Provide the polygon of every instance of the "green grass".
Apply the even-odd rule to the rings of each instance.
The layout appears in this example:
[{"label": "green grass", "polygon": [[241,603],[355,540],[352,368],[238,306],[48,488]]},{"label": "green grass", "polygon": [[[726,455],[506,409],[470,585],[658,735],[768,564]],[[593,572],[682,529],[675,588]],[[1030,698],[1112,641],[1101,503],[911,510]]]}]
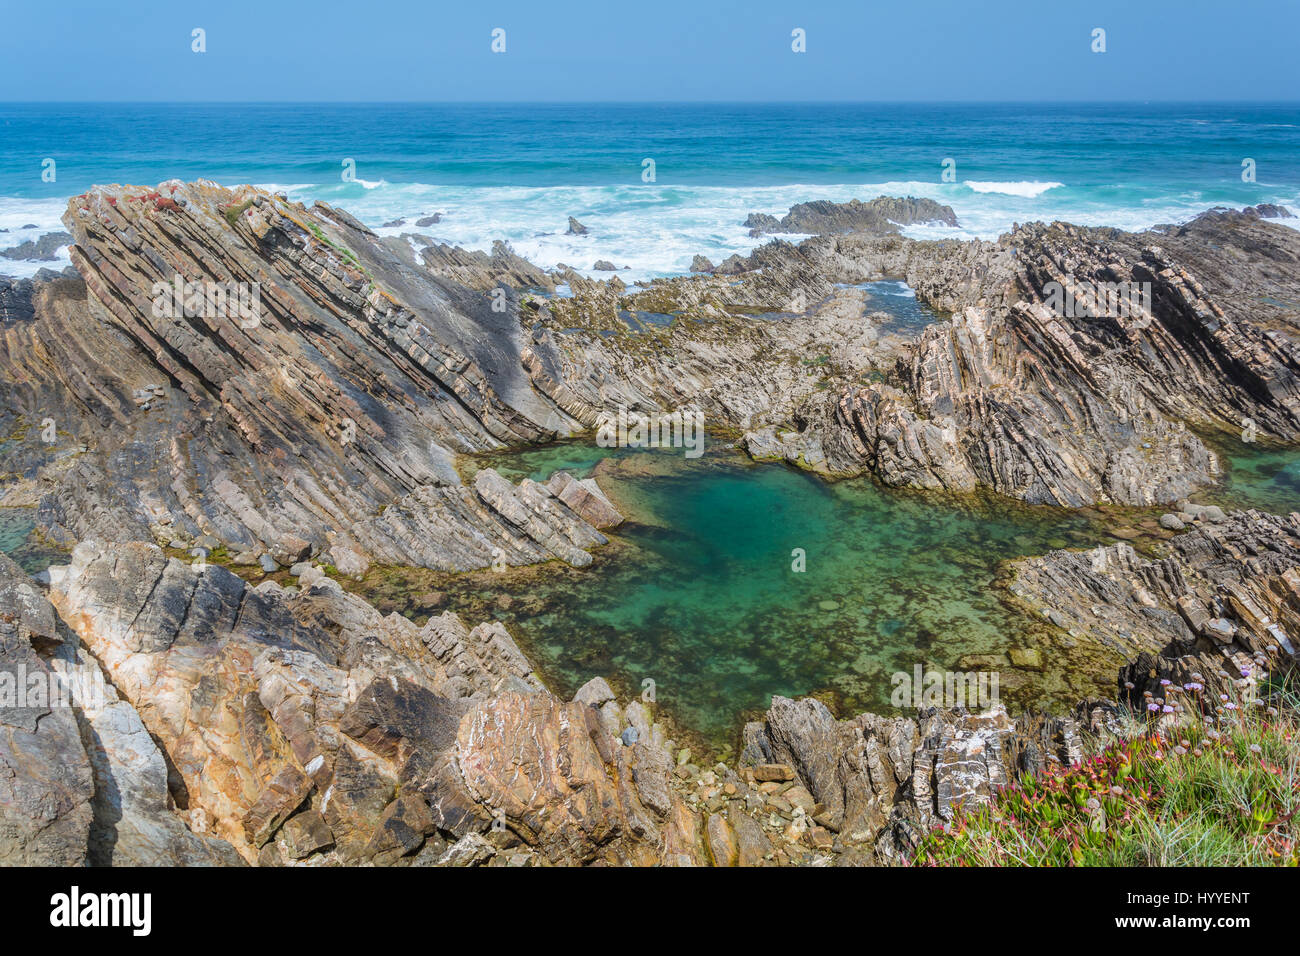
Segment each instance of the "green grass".
[{"label": "green grass", "polygon": [[1296,812],[1300,804],[1300,703],[1292,687],[1258,688],[1257,700],[1197,700],[1193,715],[1177,725],[1156,730],[1140,727],[1132,739],[1098,742],[1098,755],[1079,765],[1051,769],[1036,778],[1026,777],[997,793],[989,805],[957,816],[950,824],[925,836],[913,856],[914,865],[1002,866],[1296,866],[1300,861]]},{"label": "green grass", "polygon": [[366,274],[373,284],[373,280],[368,271],[363,269],[359,261],[350,250],[333,241],[314,223],[308,222],[308,227],[315,237],[340,255],[344,261],[356,269]]},{"label": "green grass", "polygon": [[228,223],[232,229],[236,228],[240,216],[252,206],[254,201],[253,199],[248,199],[242,203],[235,205],[228,206],[224,208],[224,215]]}]

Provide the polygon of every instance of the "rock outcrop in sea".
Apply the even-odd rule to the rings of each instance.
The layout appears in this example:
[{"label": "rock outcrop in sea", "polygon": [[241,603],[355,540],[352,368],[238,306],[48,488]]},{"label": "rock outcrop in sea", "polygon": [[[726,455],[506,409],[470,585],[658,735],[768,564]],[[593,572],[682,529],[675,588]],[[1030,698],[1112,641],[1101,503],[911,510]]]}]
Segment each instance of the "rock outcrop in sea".
[{"label": "rock outcrop in sea", "polygon": [[898,233],[900,227],[921,223],[933,223],[956,227],[959,221],[952,209],[933,200],[913,197],[899,198],[881,196],[864,203],[855,199],[845,203],[817,201],[795,205],[779,220],[774,216],[761,213],[751,213],[744,222],[751,236],[776,233],[818,234],[859,233],[881,235]]}]

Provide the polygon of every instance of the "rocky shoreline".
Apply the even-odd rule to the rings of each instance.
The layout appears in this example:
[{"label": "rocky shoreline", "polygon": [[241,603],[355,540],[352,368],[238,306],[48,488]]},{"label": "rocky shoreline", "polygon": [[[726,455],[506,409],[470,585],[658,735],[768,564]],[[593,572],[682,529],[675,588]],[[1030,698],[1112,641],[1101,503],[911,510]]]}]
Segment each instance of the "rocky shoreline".
[{"label": "rocky shoreline", "polygon": [[[994,243],[906,240],[891,223],[948,220],[953,211],[914,199],[796,206],[787,217],[751,216],[755,231],[820,232],[796,245],[780,239],[692,275],[634,286],[534,267],[500,243],[488,254],[380,237],[343,211],[246,188],[167,182],[155,189],[101,186],[69,202],[75,273],[0,284],[0,436],[6,440],[0,506],[33,508],[39,533],[71,556],[35,579],[0,555],[0,648],[6,670],[94,672],[108,692],[91,706],[0,706],[0,862],[72,864],[843,865],[903,863],[920,834],[1048,761],[1073,762],[1172,682],[1263,679],[1271,663],[1294,658],[1300,626],[1300,517],[1203,509],[1185,500],[1217,477],[1221,464],[1195,430],[1249,430],[1262,441],[1294,442],[1300,429],[1300,234],[1266,221],[1278,210],[1212,211],[1185,225],[1139,234],[1058,224],[1019,226]],[[999,494],[1038,505],[1173,505],[1164,554],[1144,559],[1124,545],[1024,559],[1010,568],[1012,593],[1072,641],[1091,641],[1124,654],[1114,701],[1084,701],[1068,716],[924,710],[915,717],[836,717],[818,700],[775,698],[763,721],[747,725],[738,763],[699,767],[644,700],[619,701],[598,675],[568,701],[551,694],[500,622],[384,615],[336,581],[382,564],[455,571],[559,561],[582,568],[622,517],[593,480],[507,481],[488,468],[463,481],[455,457],[580,435],[616,407],[700,411],[756,458],[781,460],[833,477],[868,476],[894,487]],[[258,286],[257,317],[160,311],[155,288],[176,279]],[[863,283],[900,277],[945,320],[911,331],[864,314]],[[1122,282],[1144,289],[1133,309],[1110,315],[1095,290]],[[1087,307],[1067,317],[1051,305],[1060,289]],[[294,578],[251,584],[222,565]]]}]

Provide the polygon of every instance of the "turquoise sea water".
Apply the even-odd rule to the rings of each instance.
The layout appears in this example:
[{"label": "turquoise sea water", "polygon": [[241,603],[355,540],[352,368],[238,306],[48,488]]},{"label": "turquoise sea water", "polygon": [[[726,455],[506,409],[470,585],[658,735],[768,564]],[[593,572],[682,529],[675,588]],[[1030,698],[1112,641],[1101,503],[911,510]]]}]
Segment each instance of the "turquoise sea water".
[{"label": "turquoise sea water", "polygon": [[[755,245],[741,223],[751,210],[782,214],[794,203],[815,199],[868,199],[880,194],[929,196],[954,207],[961,227],[910,226],[912,236],[996,236],[1017,221],[1057,219],[1134,229],[1185,219],[1215,204],[1274,202],[1300,207],[1300,108],[1293,104],[883,104],[319,105],[0,104],[0,229],[0,249],[57,228],[68,197],[98,183],[207,178],[229,185],[251,182],[342,205],[374,228],[401,217],[408,224],[380,232],[417,232],[467,247],[488,248],[494,239],[508,239],[520,253],[547,267],[563,262],[586,271],[601,257],[629,266],[632,279],[684,272],[697,252],[717,260]],[[589,226],[585,238],[564,235],[569,214]],[[38,263],[1,262],[0,272],[33,273]],[[44,158],[56,160],[56,182],[41,180]],[[1254,159],[1256,182],[1242,182],[1242,159]],[[940,181],[945,158],[955,162],[955,182]],[[417,228],[415,218],[441,212],[440,223]],[[646,158],[655,161],[655,182],[642,181]],[[344,182],[344,160],[355,161],[355,179]]]}]

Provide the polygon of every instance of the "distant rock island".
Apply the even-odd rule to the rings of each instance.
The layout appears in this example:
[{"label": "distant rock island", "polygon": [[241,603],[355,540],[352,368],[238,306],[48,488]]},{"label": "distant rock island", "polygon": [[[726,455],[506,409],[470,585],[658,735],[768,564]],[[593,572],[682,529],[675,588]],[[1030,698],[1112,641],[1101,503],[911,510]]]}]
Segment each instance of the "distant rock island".
[{"label": "distant rock island", "polygon": [[816,201],[795,205],[780,220],[769,214],[751,213],[743,223],[754,237],[774,233],[823,234],[863,233],[878,235],[897,233],[900,227],[921,223],[937,223],[953,227],[960,225],[952,208],[924,198],[894,198],[881,196],[864,203],[856,199],[843,203]]}]

